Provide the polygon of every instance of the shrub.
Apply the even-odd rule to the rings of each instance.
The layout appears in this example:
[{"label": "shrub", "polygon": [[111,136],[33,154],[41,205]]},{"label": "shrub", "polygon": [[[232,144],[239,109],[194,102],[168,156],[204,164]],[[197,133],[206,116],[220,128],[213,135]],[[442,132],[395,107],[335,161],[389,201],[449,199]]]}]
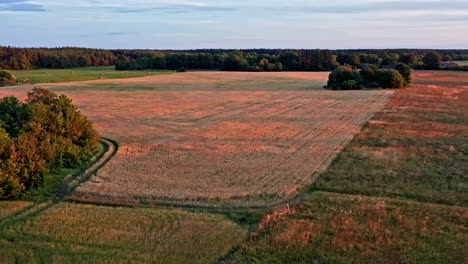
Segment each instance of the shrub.
[{"label": "shrub", "polygon": [[348,81],[344,81],[341,85],[341,89],[344,90],[354,90],[359,89],[359,87],[358,83],[354,80],[346,80]]},{"label": "shrub", "polygon": [[187,72],[187,71],[185,67],[182,67],[178,69],[177,68],[176,72]]},{"label": "shrub", "polygon": [[15,84],[15,79],[13,75],[10,72],[6,71],[0,70],[0,86],[9,85]]},{"label": "shrub", "polygon": [[362,79],[360,74],[358,73],[360,72],[354,71],[352,68],[341,66],[335,69],[330,73],[329,78],[327,85],[328,88],[333,89],[340,89],[343,82],[350,80],[354,80],[359,86],[362,82]]},{"label": "shrub", "polygon": [[371,88],[377,88],[382,86],[377,82],[371,82],[367,85]]},{"label": "shrub", "polygon": [[380,71],[377,77],[378,81],[383,88],[401,88],[406,87],[406,82],[402,75],[396,70],[390,69],[391,70],[386,70]]}]

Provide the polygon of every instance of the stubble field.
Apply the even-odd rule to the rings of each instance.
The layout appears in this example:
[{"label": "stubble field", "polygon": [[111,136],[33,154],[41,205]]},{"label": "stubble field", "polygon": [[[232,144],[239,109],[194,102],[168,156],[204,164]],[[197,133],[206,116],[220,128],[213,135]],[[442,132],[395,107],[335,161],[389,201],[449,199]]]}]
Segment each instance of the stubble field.
[{"label": "stubble field", "polygon": [[[183,74],[165,75],[113,81],[120,86],[131,85],[132,89],[128,91],[121,87],[118,91],[94,81],[66,85],[81,85],[65,92],[94,123],[101,135],[119,141],[120,147],[119,152],[108,164],[86,183],[79,187],[75,197],[119,201],[123,199],[150,203],[163,201],[210,205],[217,202],[234,203],[238,205],[259,206],[279,201],[296,194],[298,190],[312,183],[313,175],[324,170],[343,147],[385,103],[392,91],[327,91],[322,89],[328,73],[262,73],[195,72]],[[228,92],[223,84],[238,87]],[[51,86],[60,91],[60,86]],[[150,85],[156,90],[147,90]],[[161,90],[160,86],[169,87]]]}]

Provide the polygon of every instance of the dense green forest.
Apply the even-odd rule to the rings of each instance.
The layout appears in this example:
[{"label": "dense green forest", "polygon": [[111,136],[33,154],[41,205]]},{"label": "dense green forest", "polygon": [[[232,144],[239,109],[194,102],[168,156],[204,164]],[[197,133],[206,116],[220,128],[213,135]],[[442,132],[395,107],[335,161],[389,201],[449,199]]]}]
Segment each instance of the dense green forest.
[{"label": "dense green forest", "polygon": [[11,96],[0,99],[0,198],[14,197],[31,189],[42,185],[51,170],[59,168],[70,168],[79,165],[85,160],[89,159],[97,149],[98,134],[92,127],[92,123],[82,114],[78,110],[69,98],[64,95],[59,96],[52,92],[41,88],[35,88],[28,94],[28,98],[24,104],[15,97]]},{"label": "dense green forest", "polygon": [[426,65],[424,59],[429,53],[436,53],[440,62],[434,67],[427,67],[429,69],[450,68],[454,70],[467,70],[466,67],[459,67],[455,65],[446,66],[439,63],[443,61],[457,61],[468,60],[468,50],[391,49],[316,50],[262,49],[246,49],[242,50],[222,49],[168,50],[110,50],[79,48],[24,48],[0,47],[0,69],[23,70],[40,68],[59,69],[90,66],[100,66],[115,65],[118,70],[169,69],[174,70],[183,68],[190,69],[216,69],[234,71],[329,71],[340,65],[356,68],[362,67],[368,64],[385,65],[392,65],[400,63],[405,63],[416,69],[424,69]]}]

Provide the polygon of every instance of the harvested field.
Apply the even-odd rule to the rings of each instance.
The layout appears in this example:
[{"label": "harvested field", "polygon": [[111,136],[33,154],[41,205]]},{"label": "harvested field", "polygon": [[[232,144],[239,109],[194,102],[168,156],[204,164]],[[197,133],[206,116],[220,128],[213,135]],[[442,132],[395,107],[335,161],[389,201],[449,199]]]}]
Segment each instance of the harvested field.
[{"label": "harvested field", "polygon": [[218,258],[228,253],[231,248],[241,243],[245,235],[245,231],[237,225],[220,216],[174,210],[109,207],[68,203],[59,203],[34,216],[27,218],[0,230],[0,263],[215,263]]},{"label": "harvested field", "polygon": [[446,71],[413,71],[413,85],[417,85],[436,86],[463,86],[468,89],[468,75],[466,72]]},{"label": "harvested field", "polygon": [[[272,73],[238,72],[189,72],[167,75],[161,75],[149,76],[141,78],[131,78],[111,80],[98,80],[79,82],[59,83],[47,86],[54,91],[56,89],[61,90],[65,89],[70,90],[117,90],[121,91],[130,90],[186,91],[250,91],[295,90],[304,90],[317,89],[321,90],[326,83],[329,73],[325,72],[276,72]],[[68,89],[62,86],[70,86]]]},{"label": "harvested field", "polygon": [[[324,170],[342,148],[384,104],[393,91],[327,91],[320,88],[326,81],[328,73],[254,73],[199,72],[156,76],[135,79],[115,80],[120,85],[128,83],[136,89],[115,91],[105,86],[83,86],[83,82],[76,83],[76,87],[57,86],[56,90],[69,96],[94,123],[101,135],[117,140],[120,144],[120,151],[94,178],[77,189],[79,197],[89,197],[115,200],[130,199],[147,202],[162,201],[176,201],[186,203],[204,203],[241,201],[243,205],[262,205],[294,195],[299,189],[312,183],[314,174]],[[171,87],[182,84],[187,86],[183,90],[153,91],[137,90],[144,85],[164,85]],[[20,98],[24,98],[24,86],[19,89],[6,88],[1,90],[0,95],[17,94],[21,91]],[[222,82],[239,89],[214,91]]]},{"label": "harvested field", "polygon": [[223,201],[250,198],[264,202],[265,196],[276,199],[292,194],[312,182],[312,175],[325,169],[339,151],[384,104],[391,92],[383,91],[352,91],[348,92],[320,91],[302,92],[298,91],[266,92],[120,92],[68,93],[94,122],[101,133],[120,142],[119,152],[98,174],[78,189],[79,195],[118,198],[135,197],[144,201],[161,200],[192,201],[207,200]]}]

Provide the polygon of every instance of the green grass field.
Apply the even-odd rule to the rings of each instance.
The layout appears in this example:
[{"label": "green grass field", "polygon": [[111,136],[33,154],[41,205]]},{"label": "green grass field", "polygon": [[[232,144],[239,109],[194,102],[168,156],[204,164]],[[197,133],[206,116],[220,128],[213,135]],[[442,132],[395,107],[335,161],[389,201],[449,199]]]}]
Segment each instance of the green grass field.
[{"label": "green grass field", "polygon": [[[221,216],[175,210],[140,208],[127,208],[77,204],[62,202],[63,203],[45,205],[41,211],[22,217],[13,217],[6,223],[0,221],[0,263],[215,263],[219,257],[225,255],[235,246],[242,242],[245,236],[245,230]],[[27,205],[19,201],[15,208],[10,202],[0,202],[0,217],[6,211],[11,213]]]},{"label": "green grass field", "polygon": [[454,63],[461,65],[468,65],[468,61],[454,61]]},{"label": "green grass field", "polygon": [[128,78],[149,76],[175,73],[171,71],[157,71],[149,72],[148,74],[142,71],[131,71],[127,72],[123,71],[109,71],[111,66],[105,66],[103,67],[91,67],[62,70],[41,70],[19,71],[12,71],[10,72],[16,76],[17,81],[21,83],[25,79],[29,79],[28,83],[36,84],[47,83],[70,82],[77,81],[98,80],[101,75],[103,80],[114,79],[121,79]]},{"label": "green grass field", "polygon": [[278,263],[383,263],[387,264],[408,263],[465,263],[467,234],[467,210],[463,207],[453,207],[372,197],[316,192],[306,196],[303,203],[295,207],[290,215],[276,215],[261,222],[261,227],[237,252],[232,263]]}]

